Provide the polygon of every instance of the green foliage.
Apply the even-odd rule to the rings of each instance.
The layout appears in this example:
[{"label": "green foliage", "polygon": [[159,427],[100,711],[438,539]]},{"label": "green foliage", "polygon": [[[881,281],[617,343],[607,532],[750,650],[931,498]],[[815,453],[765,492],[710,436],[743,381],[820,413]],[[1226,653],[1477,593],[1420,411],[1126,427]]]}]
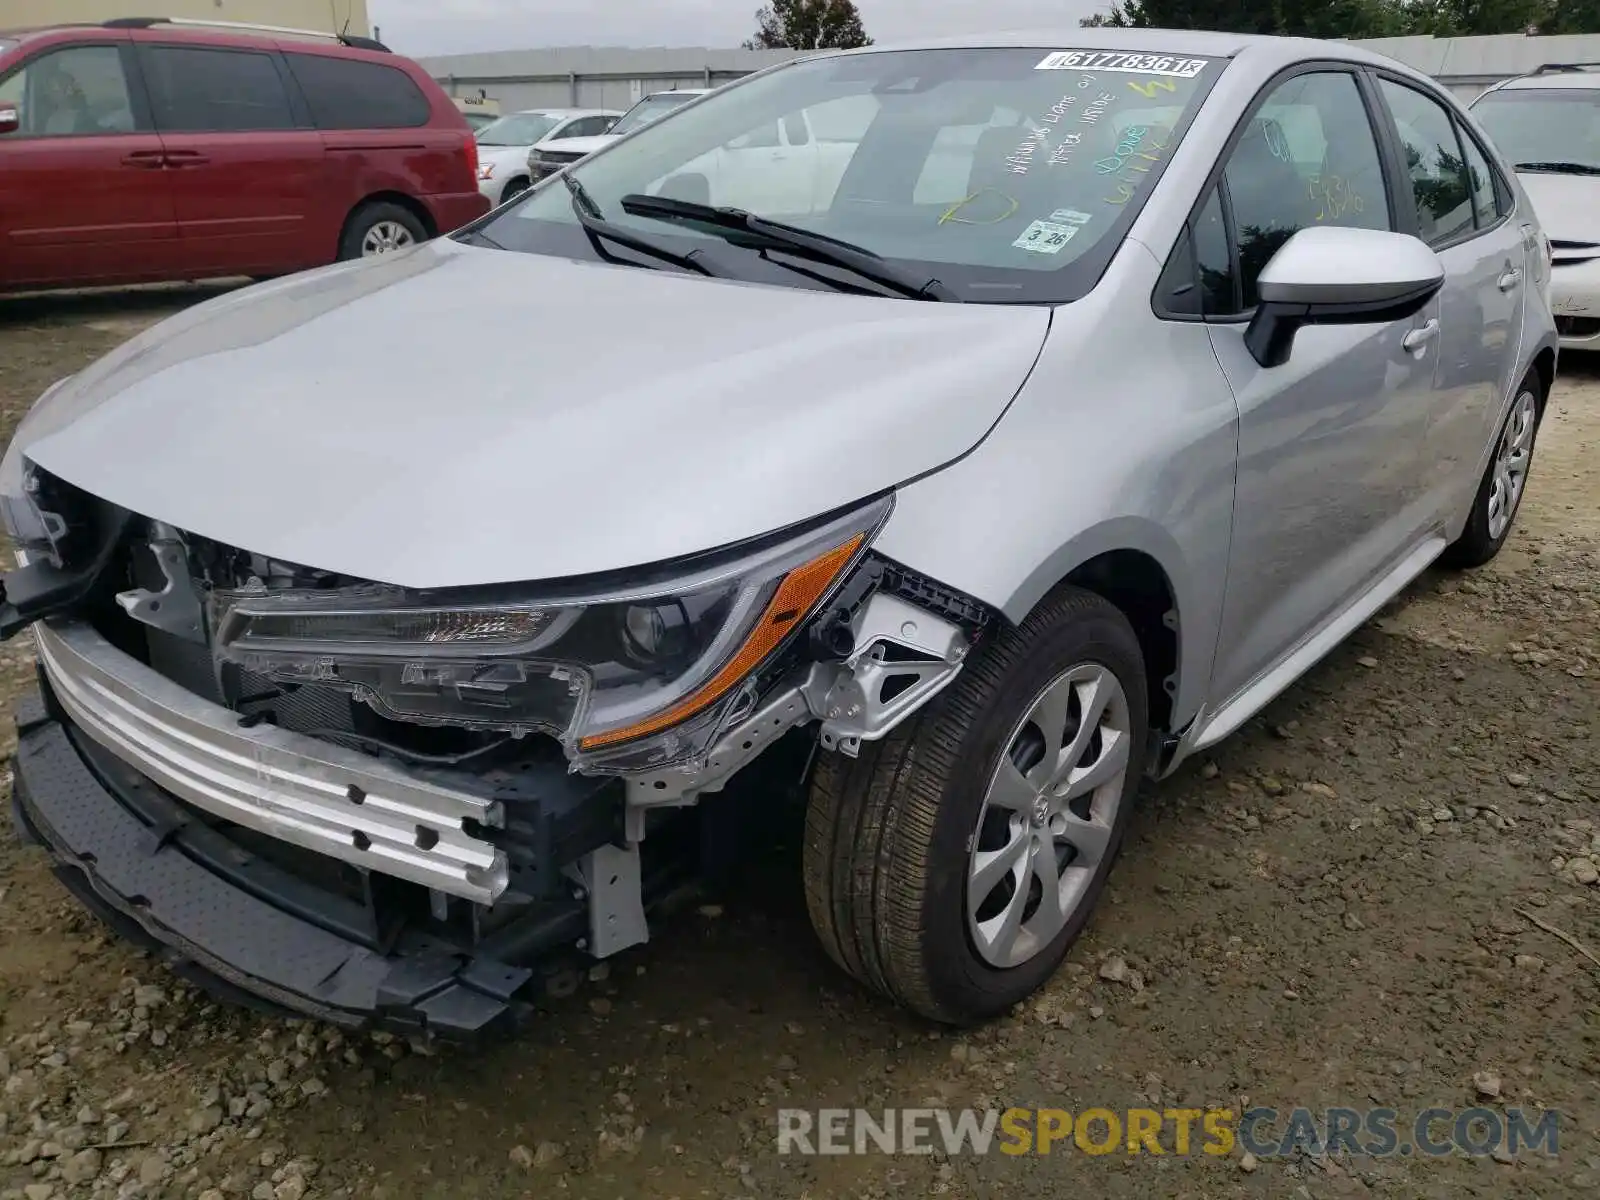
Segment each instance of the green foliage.
[{"label": "green foliage", "polygon": [[867,36],[854,0],[773,0],[757,12],[757,32],[744,46],[750,49],[789,48],[803,50],[855,48],[872,44],[872,39]]}]

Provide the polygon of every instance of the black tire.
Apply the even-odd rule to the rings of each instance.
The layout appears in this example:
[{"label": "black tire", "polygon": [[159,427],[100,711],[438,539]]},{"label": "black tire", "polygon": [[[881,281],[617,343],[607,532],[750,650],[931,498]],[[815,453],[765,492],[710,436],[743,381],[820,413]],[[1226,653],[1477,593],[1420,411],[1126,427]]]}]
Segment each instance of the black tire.
[{"label": "black tire", "polygon": [[428,240],[429,235],[422,220],[409,209],[396,203],[379,201],[365,204],[354,211],[348,221],[339,246],[339,261],[363,258],[363,248],[369,234],[384,223],[391,223],[405,230],[415,244]]},{"label": "black tire", "polygon": [[529,178],[525,177],[517,177],[508,182],[502,192],[500,200],[501,205],[508,203],[530,189],[531,185]]},{"label": "black tire", "polygon": [[[830,957],[862,983],[929,1019],[958,1026],[997,1016],[1032,993],[1054,973],[1086,923],[1117,855],[1139,783],[1148,726],[1146,678],[1139,642],[1123,613],[1102,598],[1075,588],[1062,588],[1018,628],[1004,630],[979,649],[954,683],[911,720],[877,743],[863,743],[859,758],[822,752],[812,778],[802,866],[812,923]],[[1034,697],[1071,666],[1095,663],[1114,673],[1127,696],[1131,754],[1109,845],[1080,903],[1058,934],[1032,958],[1012,968],[996,968],[980,957],[968,930],[966,899],[969,854],[992,773]]]},{"label": "black tire", "polygon": [[[1441,565],[1458,569],[1467,569],[1485,565],[1497,555],[1515,527],[1515,521],[1525,494],[1537,443],[1537,431],[1543,415],[1546,397],[1543,382],[1537,371],[1530,371],[1519,385],[1514,395],[1510,411],[1497,432],[1492,453],[1474,500],[1472,509],[1461,536],[1445,550],[1440,559]],[[1533,402],[1535,417],[1528,452],[1528,464],[1509,519],[1496,537],[1491,531],[1491,509],[1496,470],[1502,447],[1508,438],[1521,406],[1529,399]]]}]

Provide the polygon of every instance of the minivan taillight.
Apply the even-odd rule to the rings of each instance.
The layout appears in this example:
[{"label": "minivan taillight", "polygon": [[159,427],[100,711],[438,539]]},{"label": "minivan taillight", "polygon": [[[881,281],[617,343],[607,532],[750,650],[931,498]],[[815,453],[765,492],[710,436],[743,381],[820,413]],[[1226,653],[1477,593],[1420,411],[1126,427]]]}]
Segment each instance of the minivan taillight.
[{"label": "minivan taillight", "polygon": [[480,167],[478,146],[475,136],[469,132],[466,138],[465,148],[467,160],[469,178],[476,183]]}]

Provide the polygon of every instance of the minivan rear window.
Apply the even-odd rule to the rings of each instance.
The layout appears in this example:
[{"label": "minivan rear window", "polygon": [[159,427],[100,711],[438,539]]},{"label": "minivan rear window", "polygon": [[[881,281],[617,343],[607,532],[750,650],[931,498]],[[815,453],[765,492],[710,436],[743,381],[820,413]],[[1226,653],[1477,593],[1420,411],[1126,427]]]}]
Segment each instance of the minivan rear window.
[{"label": "minivan rear window", "polygon": [[430,102],[414,81],[402,70],[374,62],[292,52],[285,55],[306,98],[315,124],[323,130],[407,128],[425,126],[431,118]]}]

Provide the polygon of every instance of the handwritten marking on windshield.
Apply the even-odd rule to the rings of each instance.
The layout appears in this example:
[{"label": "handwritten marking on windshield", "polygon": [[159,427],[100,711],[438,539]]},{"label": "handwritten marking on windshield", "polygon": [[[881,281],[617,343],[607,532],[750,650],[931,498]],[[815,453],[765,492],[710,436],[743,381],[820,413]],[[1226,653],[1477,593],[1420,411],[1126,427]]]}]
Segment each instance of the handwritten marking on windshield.
[{"label": "handwritten marking on windshield", "polygon": [[[1020,203],[1014,198],[991,187],[984,187],[975,191],[948,207],[938,220],[939,226],[949,222],[976,225],[985,225],[998,224],[1016,213]],[[986,218],[967,217],[958,215],[964,209],[982,196],[991,195],[998,197],[1008,205],[1005,211],[997,215]]]},{"label": "handwritten marking on windshield", "polygon": [[1102,93],[1086,106],[1080,119],[1083,124],[1095,124],[1113,102],[1115,98],[1111,93]]},{"label": "handwritten marking on windshield", "polygon": [[1046,143],[1050,132],[1043,127],[1035,126],[1030,128],[1024,140],[1013,153],[1004,160],[1011,174],[1026,175],[1040,146]]},{"label": "handwritten marking on windshield", "polygon": [[1052,153],[1049,161],[1049,165],[1063,165],[1071,159],[1073,151],[1083,141],[1083,134],[1073,131],[1062,135],[1060,142]]},{"label": "handwritten marking on windshield", "polygon": [[1149,130],[1147,126],[1135,125],[1125,130],[1120,141],[1112,154],[1096,161],[1095,168],[1100,174],[1114,174],[1121,170],[1129,158],[1136,153]]},{"label": "handwritten marking on windshield", "polygon": [[1153,80],[1145,82],[1129,81],[1127,86],[1147,99],[1154,99],[1158,91],[1172,93],[1176,91],[1176,85],[1169,80]]},{"label": "handwritten marking on windshield", "polygon": [[[1103,197],[1105,203],[1119,205],[1127,203],[1134,195],[1141,176],[1149,172],[1154,165],[1158,164],[1171,145],[1171,141],[1141,143],[1131,154],[1121,155],[1122,147],[1128,143],[1126,138],[1118,147],[1119,153],[1096,161],[1096,170],[1103,174],[1117,174],[1115,195]],[[1136,128],[1143,139],[1150,132],[1143,127],[1133,127],[1127,132],[1131,135]],[[1133,178],[1126,177],[1131,171]]]}]

